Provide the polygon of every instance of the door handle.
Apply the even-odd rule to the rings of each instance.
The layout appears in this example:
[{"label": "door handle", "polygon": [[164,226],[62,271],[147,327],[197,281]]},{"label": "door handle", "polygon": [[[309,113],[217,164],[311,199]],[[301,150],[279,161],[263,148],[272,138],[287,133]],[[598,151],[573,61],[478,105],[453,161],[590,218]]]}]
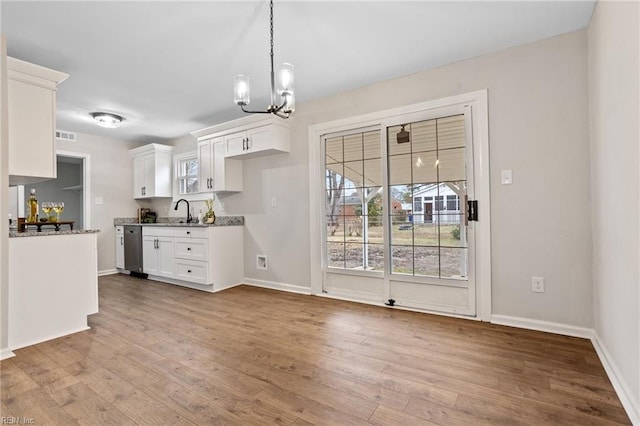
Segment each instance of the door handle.
[{"label": "door handle", "polygon": [[121,242],[121,245],[124,245],[124,237],[122,237],[120,238]]}]

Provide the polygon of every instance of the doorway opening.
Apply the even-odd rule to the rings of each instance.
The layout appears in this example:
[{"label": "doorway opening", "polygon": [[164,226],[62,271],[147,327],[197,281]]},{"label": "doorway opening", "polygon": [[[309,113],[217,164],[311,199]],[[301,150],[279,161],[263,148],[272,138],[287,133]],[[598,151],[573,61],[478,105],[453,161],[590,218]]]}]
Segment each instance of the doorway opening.
[{"label": "doorway opening", "polygon": [[[44,202],[64,202],[64,207],[60,214],[61,220],[74,222],[74,229],[90,229],[90,158],[88,154],[63,151],[57,151],[57,179],[51,179],[36,183],[12,188],[15,193],[12,197],[15,201],[13,214],[17,217],[25,217],[25,202],[32,188],[36,190],[36,195],[40,205]],[[45,214],[40,210],[39,215]]]}]

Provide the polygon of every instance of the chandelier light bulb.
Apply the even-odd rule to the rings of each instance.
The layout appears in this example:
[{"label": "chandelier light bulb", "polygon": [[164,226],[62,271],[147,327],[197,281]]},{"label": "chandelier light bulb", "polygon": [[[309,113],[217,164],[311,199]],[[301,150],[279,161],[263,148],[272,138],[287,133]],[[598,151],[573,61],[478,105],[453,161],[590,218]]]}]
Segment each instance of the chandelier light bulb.
[{"label": "chandelier light bulb", "polygon": [[286,94],[293,93],[294,75],[293,70],[294,68],[292,64],[288,63],[284,63],[280,65],[278,72],[279,82],[279,94]]},{"label": "chandelier light bulb", "polygon": [[249,79],[246,75],[239,74],[234,77],[234,102],[238,105],[248,105],[250,101],[250,88]]}]

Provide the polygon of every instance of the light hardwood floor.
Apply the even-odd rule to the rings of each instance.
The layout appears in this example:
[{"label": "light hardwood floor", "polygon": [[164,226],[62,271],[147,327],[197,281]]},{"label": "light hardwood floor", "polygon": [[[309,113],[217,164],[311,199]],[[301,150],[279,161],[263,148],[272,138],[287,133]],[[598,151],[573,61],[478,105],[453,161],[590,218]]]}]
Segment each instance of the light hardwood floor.
[{"label": "light hardwood floor", "polygon": [[214,294],[119,275],[100,277],[100,313],[90,318],[90,330],[16,351],[16,357],[1,362],[1,416],[33,419],[37,425],[107,424],[196,425],[220,424],[247,425],[291,424],[346,425],[378,424],[385,425],[574,425],[630,424],[590,342],[586,340],[469,321],[242,286]]}]

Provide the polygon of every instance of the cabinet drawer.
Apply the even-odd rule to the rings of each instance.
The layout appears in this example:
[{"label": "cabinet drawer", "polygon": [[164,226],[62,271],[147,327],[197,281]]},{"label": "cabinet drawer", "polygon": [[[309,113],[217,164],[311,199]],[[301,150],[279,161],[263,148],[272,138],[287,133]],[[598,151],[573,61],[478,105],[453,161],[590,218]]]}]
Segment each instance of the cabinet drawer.
[{"label": "cabinet drawer", "polygon": [[208,263],[206,262],[188,261],[177,259],[177,265],[176,278],[186,281],[205,285],[209,284],[207,275]]},{"label": "cabinet drawer", "polygon": [[201,239],[176,238],[175,243],[175,257],[189,260],[208,261],[207,250],[207,240]]},{"label": "cabinet drawer", "polygon": [[175,232],[173,228],[164,227],[160,226],[143,226],[142,232],[143,236],[169,237],[173,237]]},{"label": "cabinet drawer", "polygon": [[207,228],[186,227],[188,228],[175,228],[175,236],[179,238],[207,238]]}]

